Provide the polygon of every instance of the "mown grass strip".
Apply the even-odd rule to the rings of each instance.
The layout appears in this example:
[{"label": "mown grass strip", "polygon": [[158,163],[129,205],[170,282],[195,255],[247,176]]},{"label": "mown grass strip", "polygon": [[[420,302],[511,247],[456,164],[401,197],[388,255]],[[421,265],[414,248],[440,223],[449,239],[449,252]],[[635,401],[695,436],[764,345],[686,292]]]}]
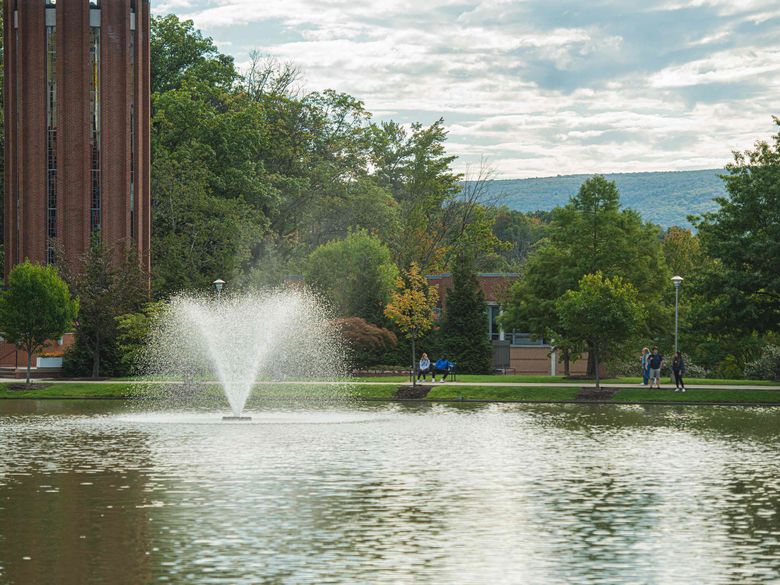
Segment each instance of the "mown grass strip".
[{"label": "mown grass strip", "polygon": [[[157,399],[201,402],[225,400],[221,388],[216,384],[204,384],[189,388],[156,384],[76,383],[35,384],[25,389],[22,384],[14,384],[18,389],[11,389],[11,384],[0,384],[0,398],[51,399]],[[675,392],[671,389],[655,390],[644,388],[619,389],[610,401],[617,403],[696,402],[733,404],[780,403],[780,392],[771,387],[758,390],[720,389],[702,389],[690,387],[686,393]],[[558,387],[543,385],[528,387],[514,387],[442,384],[434,386],[426,397],[426,401],[449,401],[472,400],[497,401],[575,401],[580,387]],[[382,384],[319,385],[303,384],[258,385],[249,401],[267,399],[312,400],[393,400],[399,383]]]}]

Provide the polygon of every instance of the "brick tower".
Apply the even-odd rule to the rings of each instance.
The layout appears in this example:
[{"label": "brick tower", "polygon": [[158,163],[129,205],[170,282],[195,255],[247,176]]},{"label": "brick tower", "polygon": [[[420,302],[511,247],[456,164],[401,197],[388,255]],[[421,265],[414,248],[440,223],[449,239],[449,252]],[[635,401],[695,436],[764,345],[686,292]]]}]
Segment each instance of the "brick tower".
[{"label": "brick tower", "polygon": [[148,0],[5,0],[5,206],[4,211],[5,277],[12,266],[25,260],[53,263],[55,246],[60,245],[70,263],[88,249],[93,234],[97,233],[108,246],[128,245],[136,248],[144,268],[149,269],[150,229],[150,88],[149,43],[150,19]]}]

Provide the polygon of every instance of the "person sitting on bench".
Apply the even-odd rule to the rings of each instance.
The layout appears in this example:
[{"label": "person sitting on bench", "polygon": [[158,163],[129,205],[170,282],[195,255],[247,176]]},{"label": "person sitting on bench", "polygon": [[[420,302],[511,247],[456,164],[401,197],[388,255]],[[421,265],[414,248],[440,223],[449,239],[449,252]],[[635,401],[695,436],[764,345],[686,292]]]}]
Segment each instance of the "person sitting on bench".
[{"label": "person sitting on bench", "polygon": [[454,365],[453,363],[445,358],[441,358],[434,363],[433,377],[433,382],[436,382],[437,375],[441,375],[440,383],[443,383],[450,372]]},{"label": "person sitting on bench", "polygon": [[419,362],[419,366],[417,380],[423,379],[424,382],[425,376],[430,373],[432,374],[431,362],[427,354],[428,353],[423,353]]}]

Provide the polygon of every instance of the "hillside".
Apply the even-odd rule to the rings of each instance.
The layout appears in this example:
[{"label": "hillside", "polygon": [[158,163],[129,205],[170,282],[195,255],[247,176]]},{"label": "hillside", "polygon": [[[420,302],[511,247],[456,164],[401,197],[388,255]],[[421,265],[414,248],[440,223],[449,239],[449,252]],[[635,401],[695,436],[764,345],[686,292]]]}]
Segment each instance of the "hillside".
[{"label": "hillside", "polygon": [[[689,226],[687,215],[697,215],[718,208],[713,198],[726,194],[723,182],[719,177],[724,171],[720,169],[692,171],[665,172],[619,173],[604,175],[610,180],[615,181],[620,192],[622,205],[638,210],[645,219],[666,227],[673,225]],[[567,203],[569,197],[577,192],[580,186],[590,175],[568,175],[555,177],[493,181],[489,188],[492,195],[504,194],[503,202],[511,208],[521,211],[550,210],[555,207]]]}]

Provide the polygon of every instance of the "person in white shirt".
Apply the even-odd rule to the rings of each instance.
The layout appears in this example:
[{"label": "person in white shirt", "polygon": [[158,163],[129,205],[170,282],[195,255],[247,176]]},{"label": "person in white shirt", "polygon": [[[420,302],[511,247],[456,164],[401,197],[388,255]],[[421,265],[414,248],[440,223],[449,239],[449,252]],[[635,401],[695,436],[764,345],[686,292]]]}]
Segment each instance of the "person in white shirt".
[{"label": "person in white shirt", "polygon": [[419,362],[418,375],[417,379],[420,380],[421,376],[424,381],[426,375],[432,372],[431,369],[431,362],[428,357],[427,353],[423,353]]}]

